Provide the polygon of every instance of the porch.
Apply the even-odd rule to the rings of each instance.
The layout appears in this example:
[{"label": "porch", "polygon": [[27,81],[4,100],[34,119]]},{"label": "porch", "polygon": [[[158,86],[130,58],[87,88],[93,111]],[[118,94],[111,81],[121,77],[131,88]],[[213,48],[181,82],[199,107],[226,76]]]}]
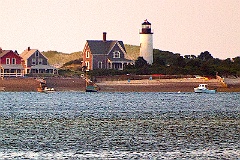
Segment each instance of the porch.
[{"label": "porch", "polygon": [[31,66],[31,68],[27,68],[26,70],[26,74],[58,74],[58,69],[55,68],[55,67],[48,65],[34,65],[36,66]]},{"label": "porch", "polygon": [[24,69],[22,65],[1,65],[0,68],[0,77],[23,77],[24,75]]}]

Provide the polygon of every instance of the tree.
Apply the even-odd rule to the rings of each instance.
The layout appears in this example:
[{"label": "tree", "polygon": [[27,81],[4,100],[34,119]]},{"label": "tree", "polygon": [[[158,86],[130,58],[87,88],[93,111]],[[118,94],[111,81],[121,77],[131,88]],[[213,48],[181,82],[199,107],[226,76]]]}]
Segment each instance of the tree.
[{"label": "tree", "polygon": [[201,54],[197,57],[200,59],[204,61],[209,61],[207,60],[213,59],[212,55],[207,51],[203,52],[201,52]]},{"label": "tree", "polygon": [[138,58],[135,62],[135,67],[138,68],[143,68],[144,66],[148,66],[148,65],[147,61],[142,58],[144,57],[138,57]]}]

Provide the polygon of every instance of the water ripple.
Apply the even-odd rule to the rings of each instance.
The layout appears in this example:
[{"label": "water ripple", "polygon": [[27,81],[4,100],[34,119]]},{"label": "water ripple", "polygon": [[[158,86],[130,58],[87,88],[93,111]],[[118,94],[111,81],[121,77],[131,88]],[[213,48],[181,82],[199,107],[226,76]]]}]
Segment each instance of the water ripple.
[{"label": "water ripple", "polygon": [[94,93],[72,92],[57,92],[49,94],[45,94],[30,92],[22,92],[12,93],[2,92],[0,99],[0,158],[7,159],[13,158],[18,159],[26,158],[37,159],[89,158],[106,159],[148,159],[161,158],[172,159],[176,158],[195,159],[213,159],[217,158],[230,159],[237,159],[240,155],[240,131],[240,104],[239,93],[221,93],[210,95],[206,94],[180,93]]}]

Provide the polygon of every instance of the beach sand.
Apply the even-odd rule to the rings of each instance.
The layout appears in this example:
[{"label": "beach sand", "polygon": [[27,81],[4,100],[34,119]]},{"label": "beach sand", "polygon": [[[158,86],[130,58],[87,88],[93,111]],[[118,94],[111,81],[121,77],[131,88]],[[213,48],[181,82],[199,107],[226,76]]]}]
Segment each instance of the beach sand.
[{"label": "beach sand", "polygon": [[[179,79],[155,79],[151,80],[147,79],[137,80],[130,80],[130,83],[126,80],[116,81],[103,81],[95,83],[100,87],[100,92],[193,92],[193,88],[198,86],[201,83],[207,83],[210,89],[217,89],[218,92],[240,92],[240,78],[236,79],[225,79],[226,84],[227,82],[227,87],[222,84],[219,80],[215,79],[205,80],[206,79],[184,78]],[[33,91],[37,91],[37,87],[39,87],[39,82],[34,78],[5,78],[4,80],[0,79],[0,91],[4,89],[4,91],[26,91],[28,92]],[[85,91],[85,80],[82,78],[71,78],[53,77],[51,78],[45,78],[48,87],[53,88],[57,91]]]},{"label": "beach sand", "polygon": [[37,91],[37,87],[39,87],[39,83],[36,79],[32,78],[3,78],[5,79],[0,79],[0,91],[15,92],[15,91],[18,92],[24,91],[28,92]]},{"label": "beach sand", "polygon": [[105,91],[130,92],[193,92],[193,88],[198,86],[200,83],[204,83],[208,84],[209,88],[212,89],[218,89],[223,88],[223,86],[218,80],[214,79],[209,80],[199,79],[187,79],[181,78],[183,79],[160,79],[150,80],[146,79],[140,80],[130,80],[130,82],[126,80],[127,81],[107,81],[99,83],[97,83],[101,89],[101,91]]}]

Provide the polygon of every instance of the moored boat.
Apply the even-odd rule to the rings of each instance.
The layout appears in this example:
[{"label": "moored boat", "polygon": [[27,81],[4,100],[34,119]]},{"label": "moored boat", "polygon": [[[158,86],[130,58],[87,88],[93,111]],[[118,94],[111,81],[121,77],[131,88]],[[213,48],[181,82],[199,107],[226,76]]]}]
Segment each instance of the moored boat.
[{"label": "moored boat", "polygon": [[97,92],[98,91],[97,87],[93,86],[90,86],[90,85],[86,87],[86,92]]},{"label": "moored boat", "polygon": [[86,81],[86,92],[98,92],[99,91],[99,87],[94,83],[91,81]]},{"label": "moored boat", "polygon": [[194,87],[194,92],[197,93],[216,93],[216,90],[212,90],[208,89],[207,85],[208,86],[207,84],[199,84],[199,86],[195,88]]},{"label": "moored boat", "polygon": [[56,89],[52,88],[45,87],[43,90],[43,92],[55,92],[55,90]]},{"label": "moored boat", "polygon": [[55,92],[55,89],[53,88],[48,88],[45,80],[40,79],[39,81],[40,83],[39,87],[37,89],[38,92],[46,92],[44,93],[49,92]]}]

